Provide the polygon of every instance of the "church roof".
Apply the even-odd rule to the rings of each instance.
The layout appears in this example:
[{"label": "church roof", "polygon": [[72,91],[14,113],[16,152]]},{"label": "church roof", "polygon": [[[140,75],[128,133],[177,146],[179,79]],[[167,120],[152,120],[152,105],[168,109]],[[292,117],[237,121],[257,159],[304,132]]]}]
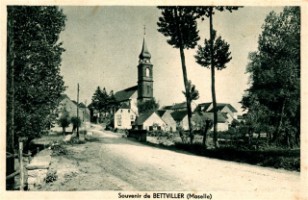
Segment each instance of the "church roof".
[{"label": "church roof", "polygon": [[116,92],[114,96],[117,101],[120,102],[130,99],[132,95],[136,92],[137,92],[138,88],[138,86],[132,86],[134,87],[127,88],[123,90]]},{"label": "church roof", "polygon": [[151,57],[151,55],[148,50],[147,47],[145,40],[145,38],[143,38],[143,41],[142,48],[141,52],[139,56],[140,59],[146,58],[150,59]]}]

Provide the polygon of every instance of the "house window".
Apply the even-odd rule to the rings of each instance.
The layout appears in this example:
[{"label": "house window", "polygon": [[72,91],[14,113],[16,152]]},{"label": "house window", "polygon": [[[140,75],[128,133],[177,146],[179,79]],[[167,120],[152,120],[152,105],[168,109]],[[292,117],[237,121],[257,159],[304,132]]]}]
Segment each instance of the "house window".
[{"label": "house window", "polygon": [[159,126],[158,125],[157,130],[161,130],[161,126]]},{"label": "house window", "polygon": [[122,122],[121,115],[117,115],[117,125],[120,126],[122,125]]},{"label": "house window", "polygon": [[153,131],[153,126],[149,126],[149,130],[152,131]]},{"label": "house window", "polygon": [[130,109],[128,109],[128,113],[130,113]]}]

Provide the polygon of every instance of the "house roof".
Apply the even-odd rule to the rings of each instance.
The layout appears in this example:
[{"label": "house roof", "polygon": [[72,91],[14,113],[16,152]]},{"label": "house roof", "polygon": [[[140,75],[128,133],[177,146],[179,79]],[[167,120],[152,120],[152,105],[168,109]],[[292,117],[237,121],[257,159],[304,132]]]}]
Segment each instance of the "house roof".
[{"label": "house roof", "polygon": [[[237,112],[237,111],[231,104],[225,103],[217,103],[217,108],[218,110],[222,110],[223,108],[227,106],[232,112]],[[213,107],[211,110],[208,111],[211,112],[213,111]]]},{"label": "house roof", "polygon": [[187,114],[187,110],[182,110],[184,111],[175,111],[171,113],[171,115],[175,121],[182,121],[183,119]]},{"label": "house roof", "polygon": [[[195,110],[196,111],[202,111],[213,112],[213,108],[212,107],[209,111],[208,109],[212,104],[212,102],[206,102],[208,103],[204,103],[198,104],[198,105]],[[237,111],[231,104],[227,103],[217,103],[217,109],[220,110],[221,110],[226,106],[233,112],[237,112]]]},{"label": "house roof", "polygon": [[136,125],[141,125],[156,111],[149,111],[147,112],[142,113],[137,117],[136,121]]},{"label": "house roof", "polygon": [[158,110],[157,113],[160,117],[162,117],[166,111],[167,110]]},{"label": "house roof", "polygon": [[80,102],[82,103],[79,103],[79,107],[82,108],[87,108],[87,107],[84,103]]},{"label": "house roof", "polygon": [[160,109],[163,110],[171,110],[172,109],[172,105],[167,105],[169,106],[164,106]]},{"label": "house roof", "polygon": [[59,97],[60,101],[61,101],[66,98],[69,99],[71,99],[65,94],[61,94],[60,99]]},{"label": "house roof", "polygon": [[198,104],[195,110],[196,111],[206,111],[212,103],[211,102],[209,103],[204,103]]},{"label": "house roof", "polygon": [[182,109],[186,109],[187,107],[187,103],[185,102],[181,102],[183,103],[177,103],[173,105],[171,109],[175,110]]},{"label": "house roof", "polygon": [[138,86],[137,85],[129,88],[126,88],[126,89],[116,92],[114,96],[116,100],[117,101],[119,102],[124,101],[130,99],[133,94],[138,90]]},{"label": "house roof", "polygon": [[130,109],[129,105],[128,105],[124,103],[120,106],[119,110],[120,109]]}]

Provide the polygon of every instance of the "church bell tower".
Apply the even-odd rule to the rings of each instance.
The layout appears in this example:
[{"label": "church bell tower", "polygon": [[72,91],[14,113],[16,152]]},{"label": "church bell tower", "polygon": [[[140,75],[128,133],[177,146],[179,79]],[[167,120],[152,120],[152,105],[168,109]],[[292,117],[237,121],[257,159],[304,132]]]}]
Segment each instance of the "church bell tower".
[{"label": "church bell tower", "polygon": [[148,50],[146,44],[145,38],[143,38],[142,50],[139,56],[139,63],[137,67],[138,69],[138,101],[143,101],[153,99],[153,66],[150,61],[151,55]]}]

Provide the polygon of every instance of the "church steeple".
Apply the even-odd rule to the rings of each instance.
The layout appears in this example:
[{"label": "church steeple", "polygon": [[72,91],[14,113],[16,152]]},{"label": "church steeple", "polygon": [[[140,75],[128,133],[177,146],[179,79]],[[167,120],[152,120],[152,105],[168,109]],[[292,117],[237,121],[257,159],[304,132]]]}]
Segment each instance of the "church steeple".
[{"label": "church steeple", "polygon": [[139,56],[140,60],[146,59],[150,59],[151,57],[151,55],[148,50],[147,47],[145,39],[145,36],[143,39],[142,49],[141,52]]},{"label": "church steeple", "polygon": [[147,63],[151,62],[150,61],[151,55],[148,50],[147,47],[145,39],[146,31],[146,27],[144,24],[144,34],[142,48],[141,52],[139,56],[140,62],[144,62],[143,61]]},{"label": "church steeple", "polygon": [[152,99],[153,99],[153,66],[150,61],[151,55],[148,50],[145,39],[145,26],[144,28],[144,35],[141,53],[140,53],[139,57],[138,72],[138,100],[141,101]]}]

